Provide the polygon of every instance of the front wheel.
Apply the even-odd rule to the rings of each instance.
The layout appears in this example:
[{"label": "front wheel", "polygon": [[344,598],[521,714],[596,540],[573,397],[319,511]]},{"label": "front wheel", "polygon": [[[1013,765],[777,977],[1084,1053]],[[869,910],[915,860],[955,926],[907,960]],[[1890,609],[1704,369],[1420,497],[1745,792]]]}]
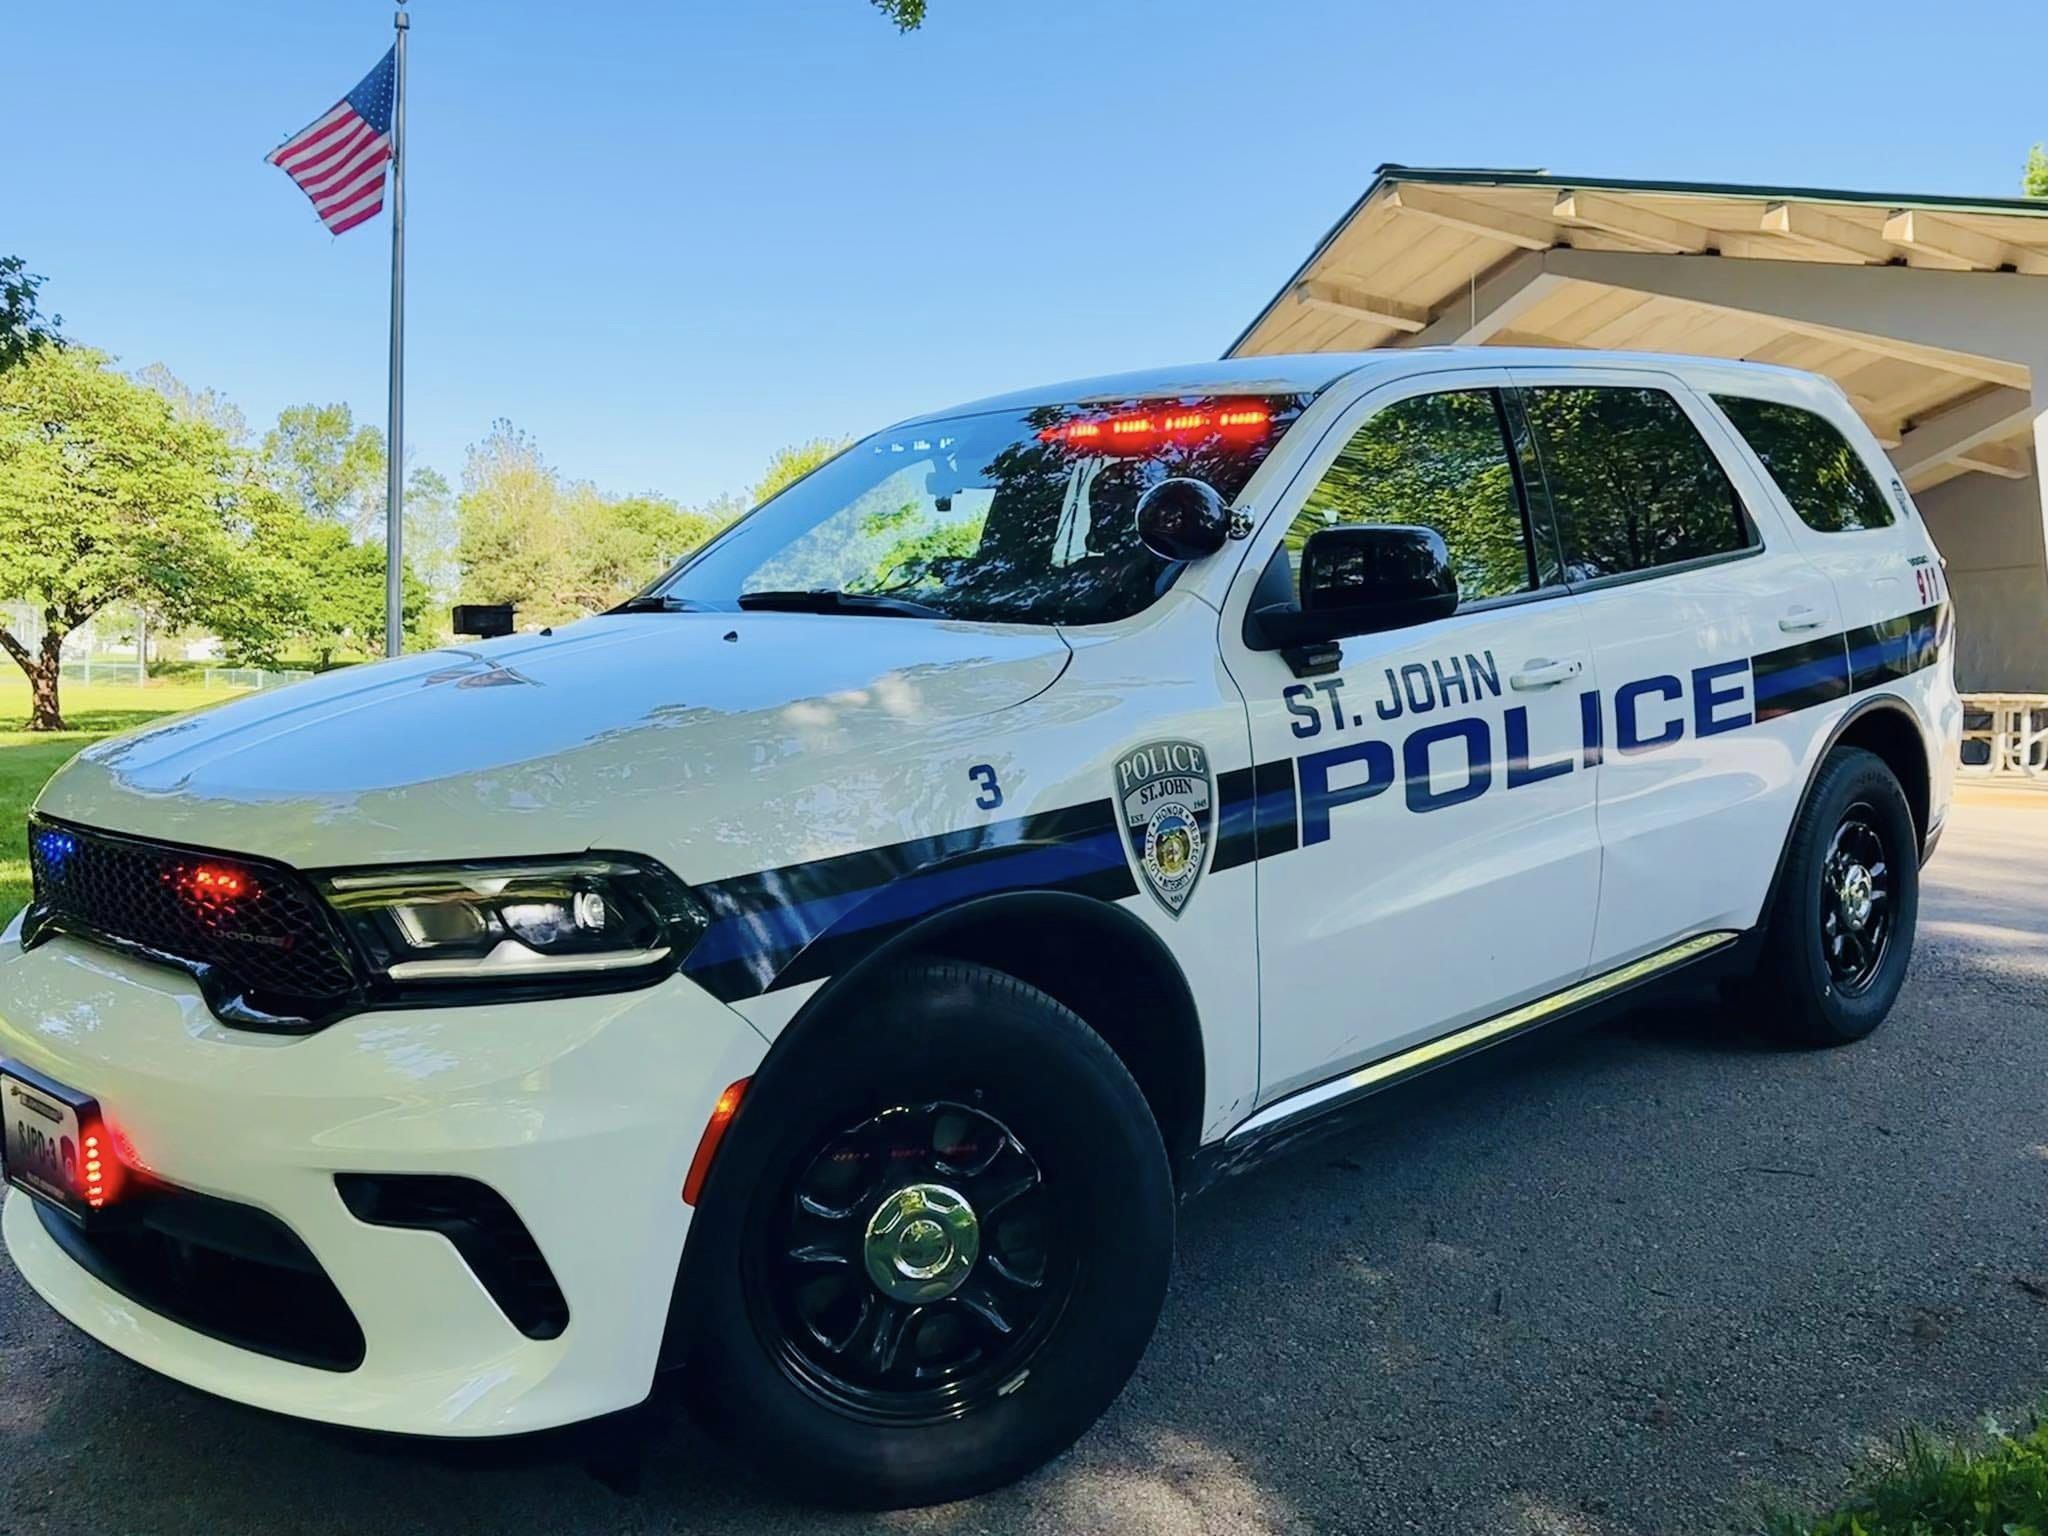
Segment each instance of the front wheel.
[{"label": "front wheel", "polygon": [[1796,820],[1752,995],[1778,1033],[1795,1043],[1826,1046],[1848,1043],[1867,1036],[1887,1015],[1901,989],[1913,945],[1917,916],[1919,859],[1916,826],[1903,791],[1882,758],[1859,748],[1839,747],[1830,751]]},{"label": "front wheel", "polygon": [[696,1219],[678,1314],[688,1320],[694,1396],[710,1428],[732,1432],[783,1486],[829,1504],[877,1507],[929,1504],[972,1495],[1020,1476],[1064,1450],[1119,1394],[1155,1327],[1170,1270],[1175,1197],[1162,1141],[1141,1092],[1113,1051],[1071,1011],[1012,977],[979,966],[939,962],[905,968],[815,1026],[820,1032],[764,1069],[731,1127]]}]

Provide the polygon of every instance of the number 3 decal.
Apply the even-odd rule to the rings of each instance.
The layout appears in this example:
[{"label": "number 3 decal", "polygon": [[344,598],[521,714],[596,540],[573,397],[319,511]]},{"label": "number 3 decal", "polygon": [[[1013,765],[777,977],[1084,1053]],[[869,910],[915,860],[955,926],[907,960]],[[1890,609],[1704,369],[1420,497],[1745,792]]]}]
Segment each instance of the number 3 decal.
[{"label": "number 3 decal", "polygon": [[990,764],[979,764],[971,767],[968,771],[970,778],[980,791],[975,802],[977,807],[984,810],[993,810],[1002,807],[1004,798],[995,769]]}]

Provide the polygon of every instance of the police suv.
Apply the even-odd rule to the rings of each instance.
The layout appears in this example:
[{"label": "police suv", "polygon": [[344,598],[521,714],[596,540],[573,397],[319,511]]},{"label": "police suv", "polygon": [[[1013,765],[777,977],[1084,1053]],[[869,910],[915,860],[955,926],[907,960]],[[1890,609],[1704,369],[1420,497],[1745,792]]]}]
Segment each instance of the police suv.
[{"label": "police suv", "polygon": [[345,1425],[440,1436],[506,1435],[635,1406],[677,1364],[708,1420],[759,1450],[785,1484],[835,1503],[930,1503],[988,1489],[1057,1455],[1113,1401],[1144,1351],[1168,1284],[1177,1197],[1420,1074],[1686,970],[1722,974],[1743,1016],[1812,1046],[1859,1039],[1892,1007],[1913,945],[1919,868],[1943,826],[1960,717],[1942,565],[1904,488],[1841,392],[1809,375],[1698,359],[1483,349],[1236,360],[1027,391],[904,422],[852,446],[600,618],[325,676],[91,747],[49,782],[30,824],[34,902],[0,940],[6,1246],[30,1285],[82,1330],[149,1367],[239,1401]]}]

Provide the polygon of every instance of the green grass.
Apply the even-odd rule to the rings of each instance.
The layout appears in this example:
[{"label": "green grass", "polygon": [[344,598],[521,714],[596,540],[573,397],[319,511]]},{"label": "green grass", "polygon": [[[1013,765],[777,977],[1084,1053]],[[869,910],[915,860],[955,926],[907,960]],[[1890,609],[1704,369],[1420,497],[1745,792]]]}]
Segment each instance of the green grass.
[{"label": "green grass", "polygon": [[69,730],[59,733],[31,733],[24,730],[30,704],[27,688],[17,673],[0,681],[0,925],[10,920],[30,895],[25,832],[26,811],[52,773],[80,749],[106,736],[173,714],[221,703],[236,692],[183,683],[144,686],[66,685],[60,701]]},{"label": "green grass", "polygon": [[1779,1514],[1765,1526],[1770,1536],[2048,1536],[2048,1422],[2037,1417],[2026,1431],[2013,1434],[1995,1433],[1982,1448],[1957,1445],[1915,1431],[1905,1438],[1896,1457],[1867,1473],[1860,1493],[1835,1511],[1819,1518]]}]

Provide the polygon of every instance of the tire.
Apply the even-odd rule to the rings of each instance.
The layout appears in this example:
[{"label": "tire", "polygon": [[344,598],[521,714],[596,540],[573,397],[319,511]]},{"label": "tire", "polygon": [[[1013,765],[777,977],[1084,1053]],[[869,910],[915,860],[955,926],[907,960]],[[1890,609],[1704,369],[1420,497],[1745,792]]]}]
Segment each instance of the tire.
[{"label": "tire", "polygon": [[[1836,747],[1829,752],[1795,821],[1756,976],[1746,991],[1768,1027],[1787,1043],[1820,1047],[1844,1045],[1869,1035],[1887,1016],[1905,979],[1917,923],[1919,848],[1915,823],[1900,784],[1881,758],[1860,748]],[[1857,926],[1863,876],[1873,897]]]},{"label": "tire", "polygon": [[[1109,1407],[1137,1366],[1156,1324],[1171,1270],[1176,1196],[1162,1139],[1139,1087],[1103,1040],[1053,998],[998,971],[962,963],[923,963],[896,971],[769,1061],[732,1122],[694,1222],[677,1307],[694,1401],[708,1429],[735,1439],[780,1491],[847,1508],[907,1507],[962,1499],[1014,1480],[1061,1453]],[[947,1203],[948,1192],[976,1209],[971,1223]]]}]

